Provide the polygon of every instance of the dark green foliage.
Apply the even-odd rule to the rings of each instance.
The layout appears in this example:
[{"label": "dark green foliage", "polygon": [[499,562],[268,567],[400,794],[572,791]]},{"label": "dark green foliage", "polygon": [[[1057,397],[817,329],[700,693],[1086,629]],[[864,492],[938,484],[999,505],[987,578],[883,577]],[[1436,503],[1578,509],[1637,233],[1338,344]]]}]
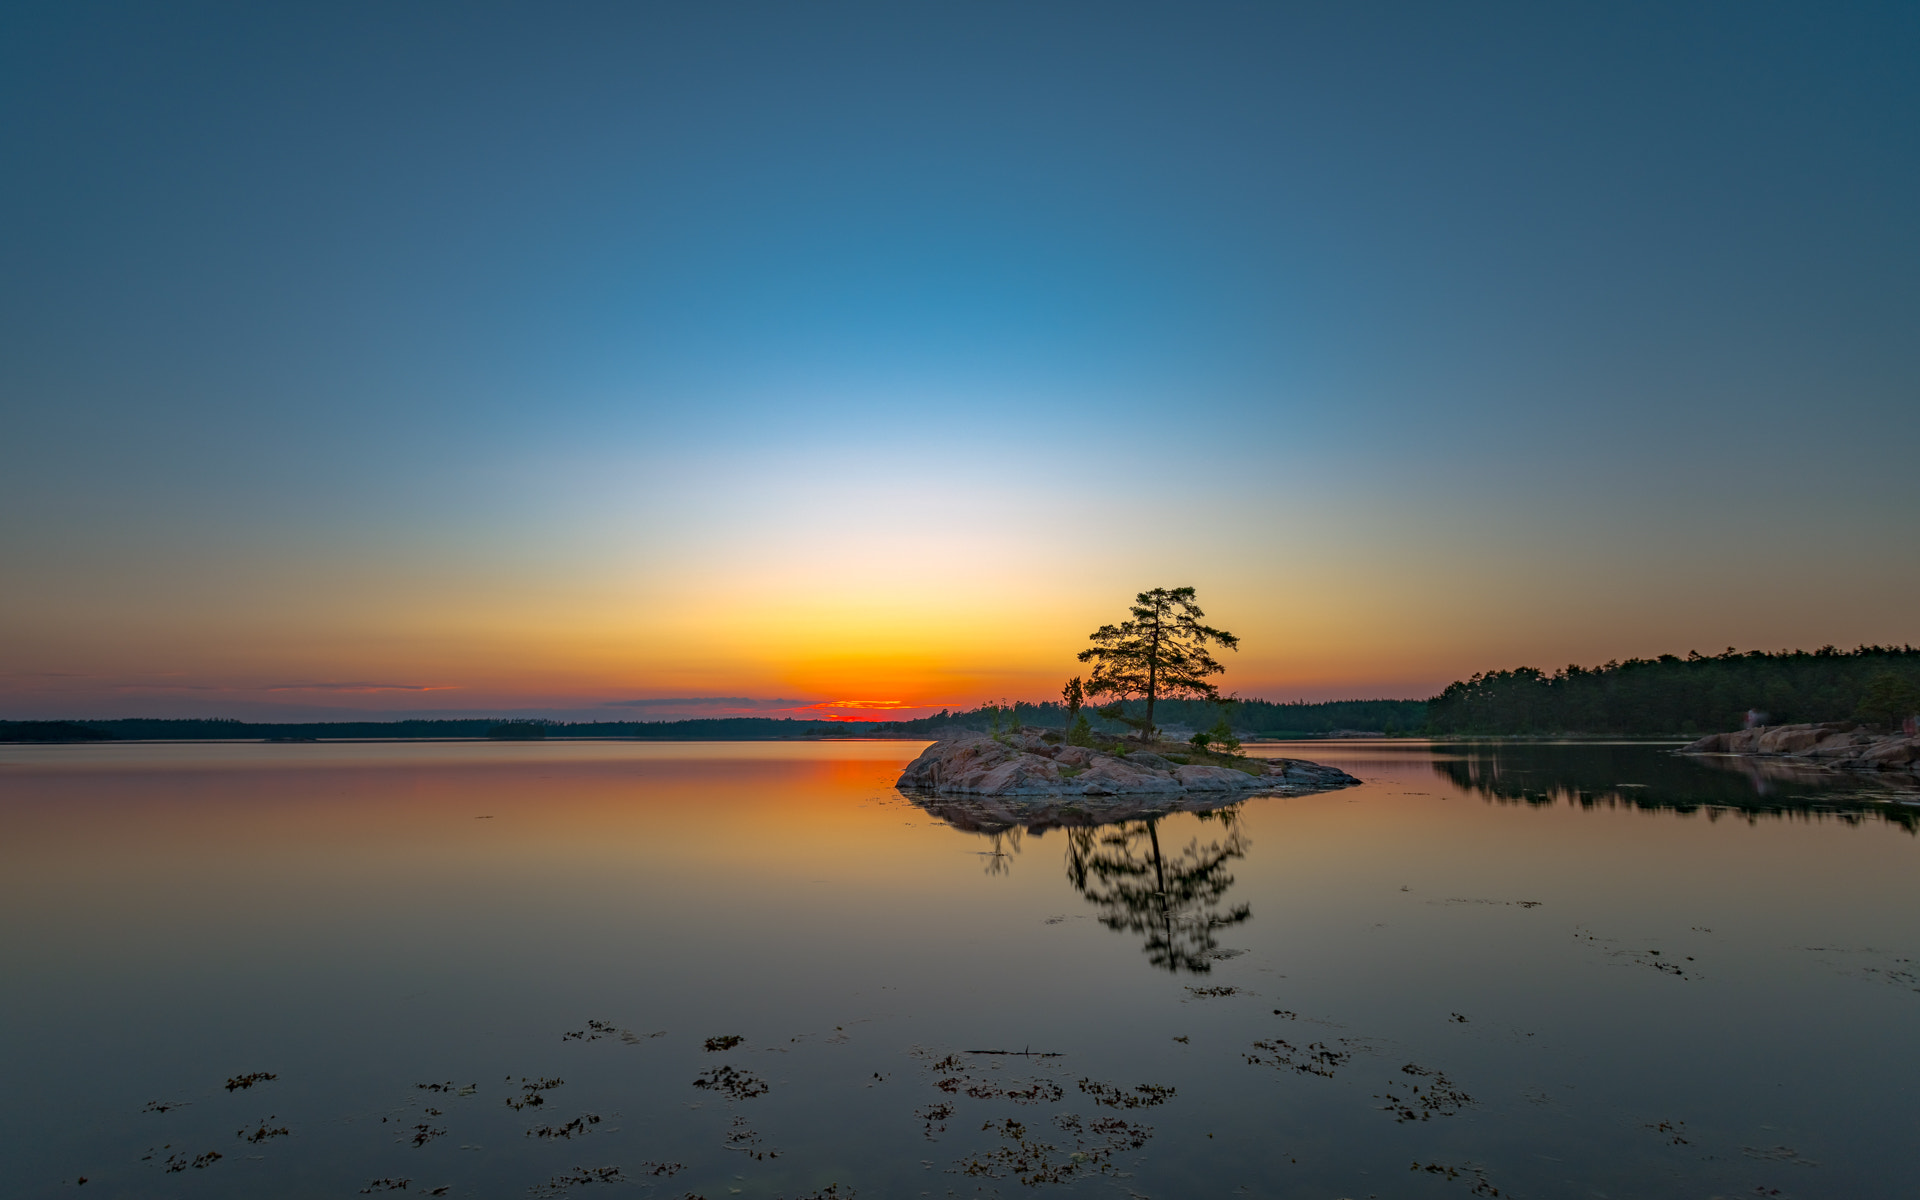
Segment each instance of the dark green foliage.
[{"label": "dark green foliage", "polygon": [[1142,737],[1147,735],[1150,723],[1146,715],[1146,709],[1141,709],[1129,714],[1123,702],[1116,702],[1101,707],[1095,710],[1096,714],[1107,722],[1123,725]]},{"label": "dark green foliage", "polygon": [[1906,719],[1920,712],[1920,688],[1910,679],[1889,671],[1875,675],[1869,682],[1855,715],[1862,719],[1883,727],[1897,727]]},{"label": "dark green foliage", "polygon": [[1433,763],[1433,771],[1453,784],[1495,803],[1544,808],[1559,805],[1586,810],[1627,807],[1650,811],[1706,812],[1711,820],[1718,810],[1736,810],[1751,820],[1760,815],[1804,817],[1815,813],[1872,814],[1913,834],[1920,829],[1920,810],[1853,787],[1756,789],[1756,780],[1737,768],[1712,769],[1686,756],[1647,753],[1645,747],[1612,743],[1538,745],[1521,742],[1464,743]]},{"label": "dark green foliage", "polygon": [[488,729],[486,736],[494,740],[544,740],[547,736],[547,724],[541,721],[517,720],[497,724]]},{"label": "dark green foliage", "polygon": [[[1130,610],[1130,619],[1118,625],[1104,625],[1088,636],[1095,645],[1079,653],[1078,660],[1095,664],[1083,690],[1087,696],[1111,696],[1120,702],[1136,696],[1145,702],[1140,732],[1146,739],[1154,735],[1156,701],[1162,697],[1218,698],[1218,690],[1208,677],[1222,673],[1226,668],[1211,656],[1209,646],[1237,649],[1237,636],[1200,623],[1205,614],[1196,604],[1194,587],[1154,588],[1138,594]],[[1126,715],[1102,709],[1102,715],[1130,722]]]},{"label": "dark green foliage", "polygon": [[1920,680],[1920,651],[1912,647],[1863,646],[1848,652],[1829,646],[1816,651],[1746,652],[1631,659],[1592,669],[1572,666],[1550,675],[1531,667],[1484,673],[1451,685],[1428,705],[1428,731],[1436,735],[1501,734],[1689,735],[1740,728],[1750,710],[1758,710],[1773,724],[1848,720],[1855,717],[1877,676],[1889,676],[1912,687]]},{"label": "dark green foliage", "polygon": [[1081,746],[1090,746],[1093,741],[1093,730],[1084,712],[1076,711],[1071,724],[1068,728],[1067,739],[1071,744]]},{"label": "dark green foliage", "polygon": [[[1237,698],[1231,702],[1231,727],[1240,736],[1315,736],[1345,730],[1417,735],[1425,728],[1427,700],[1359,700],[1281,703]],[[874,725],[873,730],[886,736],[940,736],[962,729],[988,731],[990,707],[958,712],[946,711],[931,717]],[[1156,702],[1156,722],[1163,725],[1206,729],[1218,724],[1223,705],[1211,700],[1162,700]],[[1118,734],[1144,723],[1144,702],[1127,700],[1114,710],[1130,720],[1106,718],[1098,714],[1113,708],[1081,711],[1076,719],[1087,724],[1090,733]],[[1019,702],[1011,707],[1021,725],[1049,728],[1071,727],[1065,708],[1057,702],[1034,704]]]},{"label": "dark green foliage", "polygon": [[66,742],[112,740],[115,735],[102,729],[69,721],[0,721],[0,742]]},{"label": "dark green foliage", "polygon": [[1234,735],[1227,711],[1222,711],[1218,721],[1209,733],[1211,741],[1220,746],[1223,753],[1231,755],[1237,752],[1241,746],[1241,740]]},{"label": "dark green foliage", "polygon": [[1062,699],[1070,727],[1078,717],[1080,709],[1084,706],[1086,695],[1082,678],[1076,676],[1069,679],[1062,689]]}]

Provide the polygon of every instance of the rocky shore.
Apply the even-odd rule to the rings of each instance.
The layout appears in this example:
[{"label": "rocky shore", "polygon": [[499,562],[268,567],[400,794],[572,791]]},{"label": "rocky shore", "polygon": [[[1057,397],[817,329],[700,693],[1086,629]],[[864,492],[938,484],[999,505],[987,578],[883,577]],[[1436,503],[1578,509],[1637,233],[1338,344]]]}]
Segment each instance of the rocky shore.
[{"label": "rocky shore", "polygon": [[1356,785],[1361,781],[1337,769],[1299,760],[1233,760],[1237,765],[1177,761],[1168,755],[1143,749],[1120,755],[1066,743],[1056,734],[1025,728],[994,738],[970,732],[932,744],[910,764],[896,782],[901,789],[939,795],[986,797],[1063,796],[1177,798],[1194,793],[1306,792]]},{"label": "rocky shore", "polygon": [[1706,736],[1679,750],[1684,754],[1721,754],[1791,758],[1828,766],[1860,770],[1899,770],[1920,771],[1920,738],[1898,733],[1878,733],[1853,721],[1763,727]]}]

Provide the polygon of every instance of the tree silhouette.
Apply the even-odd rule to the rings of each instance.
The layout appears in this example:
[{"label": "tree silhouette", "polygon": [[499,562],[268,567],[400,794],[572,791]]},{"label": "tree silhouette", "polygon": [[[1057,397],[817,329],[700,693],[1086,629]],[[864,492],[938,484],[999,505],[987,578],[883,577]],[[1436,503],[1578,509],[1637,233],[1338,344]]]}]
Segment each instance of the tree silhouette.
[{"label": "tree silhouette", "polygon": [[1112,695],[1121,703],[1131,697],[1143,697],[1146,705],[1142,736],[1151,741],[1155,700],[1162,695],[1217,699],[1219,691],[1207,678],[1226,669],[1208,653],[1211,643],[1237,650],[1238,637],[1200,623],[1205,614],[1194,602],[1195,588],[1155,588],[1138,594],[1130,610],[1131,619],[1118,625],[1104,625],[1088,637],[1096,644],[1078,655],[1078,661],[1096,664],[1084,688],[1088,696]]},{"label": "tree silhouette", "polygon": [[1222,909],[1223,899],[1235,881],[1226,868],[1235,859],[1244,857],[1250,844],[1239,831],[1237,805],[1194,816],[1203,821],[1217,820],[1225,827],[1227,838],[1201,846],[1197,837],[1170,857],[1163,849],[1159,835],[1160,817],[1068,830],[1068,879],[1075,888],[1101,911],[1099,921],[1112,930],[1145,935],[1144,950],[1153,964],[1170,972],[1209,973],[1218,943],[1213,931],[1250,920],[1251,910],[1245,903]]}]

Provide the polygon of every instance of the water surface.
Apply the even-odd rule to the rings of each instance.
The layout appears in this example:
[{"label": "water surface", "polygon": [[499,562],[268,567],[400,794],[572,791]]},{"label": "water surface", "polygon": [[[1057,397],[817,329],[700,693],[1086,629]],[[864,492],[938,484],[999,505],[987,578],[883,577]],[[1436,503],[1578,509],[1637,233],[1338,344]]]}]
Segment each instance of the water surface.
[{"label": "water surface", "polygon": [[1459,746],[1368,742],[1262,748],[1345,767],[1363,787],[1106,827],[955,828],[890,787],[920,743],[94,745],[0,748],[0,1194],[39,1196],[352,1196],[364,1193],[749,1197],[1015,1195],[1071,1189],[1112,1196],[1898,1196],[1910,1194],[1920,1002],[1916,808],[1876,783],[1679,760],[1658,746]]}]

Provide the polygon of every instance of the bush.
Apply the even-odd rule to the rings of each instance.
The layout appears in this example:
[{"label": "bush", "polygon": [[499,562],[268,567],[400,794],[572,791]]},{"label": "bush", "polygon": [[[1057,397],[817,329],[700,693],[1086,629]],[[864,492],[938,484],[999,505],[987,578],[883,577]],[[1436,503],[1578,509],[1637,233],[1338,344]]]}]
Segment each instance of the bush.
[{"label": "bush", "polygon": [[1869,683],[1856,711],[1856,716],[1880,726],[1897,728],[1906,718],[1920,712],[1920,688],[1916,688],[1913,683],[1891,672],[1884,672],[1875,676]]}]

